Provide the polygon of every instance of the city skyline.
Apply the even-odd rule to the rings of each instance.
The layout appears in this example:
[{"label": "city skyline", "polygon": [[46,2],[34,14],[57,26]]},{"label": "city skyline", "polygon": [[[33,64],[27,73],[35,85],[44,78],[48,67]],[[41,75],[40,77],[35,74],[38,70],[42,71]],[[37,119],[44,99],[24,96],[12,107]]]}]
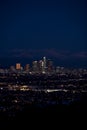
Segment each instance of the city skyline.
[{"label": "city skyline", "polygon": [[39,73],[44,73],[42,74],[47,73],[54,73],[58,71],[56,70],[75,70],[73,69],[78,70],[87,70],[87,67],[83,66],[85,67],[80,67],[82,66],[78,67],[74,66],[74,65],[70,67],[71,66],[63,66],[65,65],[56,64],[53,59],[45,56],[42,57],[38,59],[34,59],[30,62],[22,63],[24,62],[15,62],[15,60],[13,64],[11,64],[11,61],[9,64],[5,62],[5,64],[0,64],[0,70],[1,74],[2,72],[6,72],[5,73],[10,71],[11,72],[13,73],[18,72],[23,72],[32,73],[30,72]]},{"label": "city skyline", "polygon": [[10,1],[3,0],[0,4],[0,9],[1,13],[0,15],[1,19],[0,24],[0,64],[3,64],[2,65],[6,63],[10,64],[14,64],[16,62],[21,62],[25,64],[32,61],[34,59],[39,59],[45,55],[47,57],[52,58],[55,62],[56,64],[68,67],[87,67],[87,36],[86,38],[87,32],[87,4],[86,0],[66,0],[68,1],[62,0],[52,0],[50,1],[46,0],[42,1],[38,0],[28,1],[30,0],[12,1],[8,0]]}]

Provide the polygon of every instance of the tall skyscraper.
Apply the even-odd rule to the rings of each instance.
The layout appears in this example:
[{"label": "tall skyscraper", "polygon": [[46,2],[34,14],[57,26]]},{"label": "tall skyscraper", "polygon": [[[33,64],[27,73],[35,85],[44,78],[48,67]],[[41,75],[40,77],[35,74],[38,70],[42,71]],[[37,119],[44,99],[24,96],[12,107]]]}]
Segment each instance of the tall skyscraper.
[{"label": "tall skyscraper", "polygon": [[43,60],[40,60],[39,63],[39,72],[42,73],[43,73],[44,69],[44,64]]},{"label": "tall skyscraper", "polygon": [[52,72],[53,70],[53,61],[50,59],[48,59],[47,62],[47,70],[48,72]]},{"label": "tall skyscraper", "polygon": [[21,64],[20,63],[16,63],[16,70],[21,70]]},{"label": "tall skyscraper", "polygon": [[43,57],[43,73],[47,72],[46,71],[46,57]]},{"label": "tall skyscraper", "polygon": [[28,64],[26,64],[24,68],[25,71],[29,71],[30,69],[30,65]]},{"label": "tall skyscraper", "polygon": [[33,61],[32,65],[33,63],[32,68],[34,73],[37,73],[39,68],[38,67],[38,61]]}]

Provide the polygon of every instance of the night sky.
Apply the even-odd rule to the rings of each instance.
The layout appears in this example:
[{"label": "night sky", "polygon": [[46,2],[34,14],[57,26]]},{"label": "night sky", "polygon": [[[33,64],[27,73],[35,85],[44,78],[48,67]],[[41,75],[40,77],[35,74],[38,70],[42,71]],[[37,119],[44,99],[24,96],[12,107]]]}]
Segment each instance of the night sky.
[{"label": "night sky", "polygon": [[10,64],[8,63],[13,64],[17,62],[25,63],[29,63],[33,60],[37,60],[42,58],[44,56],[53,60],[57,65],[69,67],[86,67],[87,69],[87,4],[86,0],[49,0],[51,1],[45,0],[30,0],[32,1],[26,0],[3,0],[1,1],[0,2],[0,63],[1,65]]}]

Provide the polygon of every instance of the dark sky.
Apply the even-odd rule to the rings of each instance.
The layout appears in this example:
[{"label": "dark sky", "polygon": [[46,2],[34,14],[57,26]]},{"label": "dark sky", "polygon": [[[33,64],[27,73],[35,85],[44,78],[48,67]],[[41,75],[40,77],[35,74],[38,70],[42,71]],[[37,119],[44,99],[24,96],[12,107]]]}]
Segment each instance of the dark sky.
[{"label": "dark sky", "polygon": [[58,64],[67,65],[73,66],[73,65],[87,67],[87,4],[86,0],[49,0],[51,1],[45,0],[30,0],[32,1],[26,0],[4,0],[0,1],[0,60],[1,64],[2,63],[4,59],[11,59],[10,61],[13,59],[28,59],[29,63],[29,59],[40,58],[45,55],[49,58],[56,59],[56,60]]}]

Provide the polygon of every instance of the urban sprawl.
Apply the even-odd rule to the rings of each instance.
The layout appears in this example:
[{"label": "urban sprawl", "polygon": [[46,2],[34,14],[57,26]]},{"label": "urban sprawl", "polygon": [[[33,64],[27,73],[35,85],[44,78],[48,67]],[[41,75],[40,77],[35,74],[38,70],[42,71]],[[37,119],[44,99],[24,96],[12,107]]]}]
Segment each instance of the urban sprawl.
[{"label": "urban sprawl", "polygon": [[8,117],[11,116],[11,117],[15,116],[15,113],[19,111],[21,111],[26,107],[24,106],[35,105],[39,107],[44,107],[49,105],[68,104],[72,103],[75,101],[79,101],[83,96],[87,94],[87,69],[80,68],[76,69],[76,68],[71,69],[63,67],[57,66],[55,67],[52,60],[48,59],[45,57],[43,57],[42,60],[36,61],[36,60],[32,62],[32,66],[31,66],[28,64],[26,64],[23,68],[21,64],[22,63],[16,63],[16,65],[14,66],[10,66],[10,67],[5,69],[1,68],[0,69],[0,114],[3,113],[8,115]]}]

